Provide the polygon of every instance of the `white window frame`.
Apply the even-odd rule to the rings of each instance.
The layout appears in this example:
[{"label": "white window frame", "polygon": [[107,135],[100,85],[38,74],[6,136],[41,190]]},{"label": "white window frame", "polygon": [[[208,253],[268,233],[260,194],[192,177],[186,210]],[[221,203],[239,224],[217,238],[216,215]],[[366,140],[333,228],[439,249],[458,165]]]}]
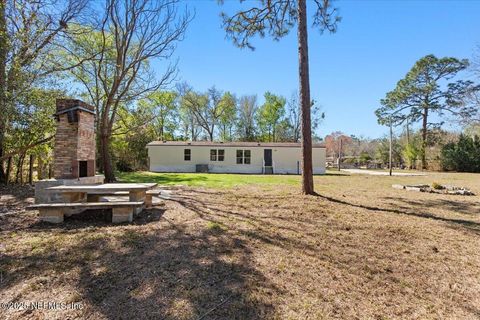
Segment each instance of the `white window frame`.
[{"label": "white window frame", "polygon": [[[243,164],[250,165],[251,163],[251,150],[247,149],[237,149],[236,152],[236,164]],[[249,155],[247,156],[246,154],[248,151]],[[240,155],[239,157],[239,153],[240,151]],[[248,158],[248,162],[247,164],[247,160]]]},{"label": "white window frame", "polygon": [[[184,150],[184,161],[191,161],[192,151],[192,150],[187,148],[185,149]],[[189,159],[187,160],[186,158],[187,154],[187,150],[189,151],[188,154]]]},{"label": "white window frame", "polygon": [[[223,162],[225,159],[225,150],[223,149],[210,149],[210,161]],[[223,154],[220,154],[221,153]]]}]

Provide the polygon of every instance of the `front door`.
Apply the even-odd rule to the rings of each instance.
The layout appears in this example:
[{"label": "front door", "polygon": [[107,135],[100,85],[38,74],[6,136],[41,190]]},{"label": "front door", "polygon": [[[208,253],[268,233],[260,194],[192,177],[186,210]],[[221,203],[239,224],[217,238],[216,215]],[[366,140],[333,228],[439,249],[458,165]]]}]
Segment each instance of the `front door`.
[{"label": "front door", "polygon": [[268,167],[271,166],[272,166],[272,149],[264,149],[264,166]]}]

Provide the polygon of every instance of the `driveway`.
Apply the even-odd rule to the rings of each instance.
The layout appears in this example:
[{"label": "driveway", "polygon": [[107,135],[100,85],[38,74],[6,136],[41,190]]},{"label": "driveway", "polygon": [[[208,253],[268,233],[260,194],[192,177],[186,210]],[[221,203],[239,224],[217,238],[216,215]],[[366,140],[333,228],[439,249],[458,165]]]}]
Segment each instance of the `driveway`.
[{"label": "driveway", "polygon": [[[380,175],[383,176],[388,176],[390,172],[386,171],[373,170],[357,169],[341,169],[341,171],[347,172],[355,174]],[[397,176],[426,176],[426,174],[424,173],[404,172],[393,172],[392,175]]]}]

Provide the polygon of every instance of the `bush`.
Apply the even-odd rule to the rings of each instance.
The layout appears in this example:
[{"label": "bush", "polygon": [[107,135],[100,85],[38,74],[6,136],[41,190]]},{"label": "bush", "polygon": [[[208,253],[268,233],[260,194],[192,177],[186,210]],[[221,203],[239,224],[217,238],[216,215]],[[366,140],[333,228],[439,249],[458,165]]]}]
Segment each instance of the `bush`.
[{"label": "bush", "polygon": [[363,165],[367,163],[373,159],[367,152],[361,152],[360,156],[359,157],[359,163]]},{"label": "bush", "polygon": [[438,183],[434,182],[432,184],[432,188],[436,190],[442,190],[446,188],[442,185]]},{"label": "bush", "polygon": [[441,158],[442,168],[449,171],[468,172],[480,172],[480,139],[478,136],[470,137],[461,134],[457,143],[448,143],[442,147]]},{"label": "bush", "polygon": [[407,164],[409,168],[414,168],[417,160],[419,156],[419,149],[416,144],[416,142],[412,143],[410,143],[405,146],[403,150],[403,156],[406,160]]},{"label": "bush", "polygon": [[116,162],[116,170],[123,172],[133,172],[134,170],[130,162],[123,160],[125,159],[120,159],[120,160]]}]

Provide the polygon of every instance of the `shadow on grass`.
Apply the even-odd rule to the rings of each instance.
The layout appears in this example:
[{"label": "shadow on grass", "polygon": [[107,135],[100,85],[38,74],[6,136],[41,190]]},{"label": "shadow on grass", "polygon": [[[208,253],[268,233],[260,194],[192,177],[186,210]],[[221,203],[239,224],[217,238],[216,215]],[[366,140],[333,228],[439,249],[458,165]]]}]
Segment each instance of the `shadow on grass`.
[{"label": "shadow on grass", "polygon": [[328,176],[326,177],[330,176],[347,177],[351,176],[351,174],[343,173],[337,173],[329,171],[327,171],[326,174],[322,175],[314,175],[317,176]]},{"label": "shadow on grass", "polygon": [[316,196],[329,201],[345,205],[368,210],[373,211],[391,213],[429,219],[446,222],[458,227],[462,227],[477,234],[480,234],[480,223],[473,221],[461,219],[455,219],[442,217],[438,216],[428,213],[420,213],[409,211],[390,208],[384,208],[372,206],[351,203],[344,200],[334,198],[322,195],[316,194]]},{"label": "shadow on grass", "polygon": [[[268,214],[259,214],[256,212],[252,214],[242,206],[233,206],[228,200],[218,196],[219,192],[214,192],[206,190],[194,190],[194,196],[180,196],[170,200],[177,203],[184,208],[194,213],[203,220],[213,224],[222,224],[229,221],[234,224],[236,232],[248,239],[257,240],[267,244],[276,246],[280,248],[290,247],[295,250],[307,251],[311,254],[315,254],[316,250],[312,245],[307,244],[297,237],[291,237],[291,234],[301,234],[307,225],[311,225],[313,222],[297,216],[294,220],[279,216]],[[283,210],[274,203],[281,199],[285,199],[286,196],[270,196],[266,195],[256,196],[251,195],[248,197],[258,198],[258,202],[267,203],[272,203],[272,207],[276,210]],[[239,224],[249,224],[251,228],[243,228]],[[212,199],[212,195],[214,200],[205,200]],[[290,236],[286,235],[288,232]]]},{"label": "shadow on grass", "polygon": [[[111,210],[106,209],[104,210],[88,210],[69,216],[65,216],[63,224],[53,224],[37,220],[27,227],[30,231],[60,230],[77,230],[97,228],[103,228],[115,226],[112,222],[112,215]],[[158,221],[161,219],[166,210],[161,207],[153,207],[155,208],[145,209],[140,213],[136,214],[132,223],[124,223],[123,225],[127,224],[132,225],[144,225]]]},{"label": "shadow on grass", "polygon": [[466,215],[472,216],[473,215],[480,215],[480,203],[476,202],[462,201],[471,196],[448,195],[448,196],[457,199],[425,199],[419,200],[409,199],[398,197],[383,197],[383,199],[393,201],[398,201],[406,205],[418,207],[431,208],[445,208],[445,209]]},{"label": "shadow on grass", "polygon": [[[5,254],[2,258],[2,270],[7,270],[0,285],[1,292],[26,280],[47,277],[52,284],[67,279],[78,294],[78,300],[83,302],[82,318],[129,319],[266,319],[274,312],[273,306],[257,299],[256,290],[275,296],[277,290],[263,275],[254,268],[251,258],[252,253],[243,240],[229,234],[219,227],[186,232],[185,228],[166,219],[160,229],[138,229],[135,225],[121,226],[106,233],[97,230],[76,232],[68,231],[69,235],[75,234],[75,242],[49,243],[40,252],[33,250],[20,256]],[[36,292],[26,292],[24,297],[20,294],[11,298],[20,301],[29,300]],[[42,295],[45,300],[63,300],[67,296],[49,296],[44,291]],[[20,318],[28,314],[26,310],[24,314],[16,313]],[[99,222],[93,226],[104,226]],[[70,222],[65,222],[67,230]]]}]

